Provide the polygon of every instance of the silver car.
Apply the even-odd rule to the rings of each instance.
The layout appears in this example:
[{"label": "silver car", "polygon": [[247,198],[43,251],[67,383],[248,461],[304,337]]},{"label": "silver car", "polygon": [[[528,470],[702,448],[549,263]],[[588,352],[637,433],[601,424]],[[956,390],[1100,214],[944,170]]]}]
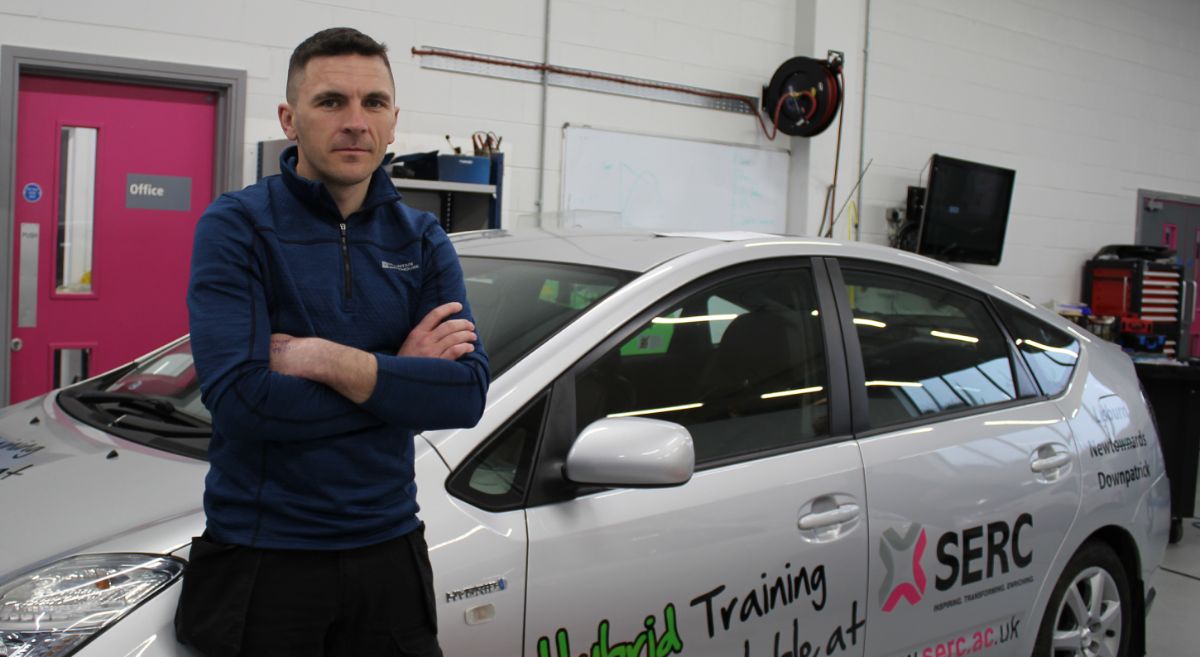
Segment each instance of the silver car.
[{"label": "silver car", "polygon": [[[423,432],[416,440],[416,475],[436,580],[441,641],[447,655],[625,656],[716,655],[741,657],[1039,655],[1140,655],[1155,576],[1168,541],[1169,495],[1160,446],[1131,363],[1120,351],[1020,297],[950,266],[899,251],[835,241],[747,234],[675,235],[492,231],[455,235],[478,328],[491,356],[494,379],[483,420],[473,429]],[[210,419],[201,404],[188,343],[184,338],[118,370],[0,411],[0,657],[191,655],[174,637],[172,619],[190,542],[204,527],[201,499]]]}]

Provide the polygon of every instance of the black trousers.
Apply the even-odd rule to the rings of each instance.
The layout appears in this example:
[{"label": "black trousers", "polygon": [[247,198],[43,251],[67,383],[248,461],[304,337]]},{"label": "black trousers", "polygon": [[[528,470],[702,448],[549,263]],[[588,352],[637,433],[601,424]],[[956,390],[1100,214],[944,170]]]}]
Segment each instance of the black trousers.
[{"label": "black trousers", "polygon": [[372,546],[342,551],[274,550],[221,544],[202,536],[194,540],[175,619],[177,639],[210,657],[442,657],[437,641],[431,566],[422,528],[404,536]]}]

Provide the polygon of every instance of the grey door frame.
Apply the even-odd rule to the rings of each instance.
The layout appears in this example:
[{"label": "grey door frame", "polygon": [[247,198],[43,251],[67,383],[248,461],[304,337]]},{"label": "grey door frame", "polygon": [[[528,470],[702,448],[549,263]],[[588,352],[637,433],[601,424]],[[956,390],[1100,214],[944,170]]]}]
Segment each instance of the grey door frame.
[{"label": "grey door frame", "polygon": [[1182,204],[1200,207],[1200,197],[1185,195],[1186,194],[1171,193],[1139,188],[1138,191],[1138,212],[1136,229],[1140,235],[1142,216],[1142,212],[1147,209],[1147,204],[1149,200],[1154,199],[1174,201]]},{"label": "grey door frame", "polygon": [[37,74],[88,80],[138,84],[213,92],[217,97],[216,150],[214,154],[214,194],[241,188],[243,176],[243,148],[248,75],[242,70],[3,45],[0,49],[0,339],[0,406],[9,405],[10,373],[11,314],[13,295],[12,265],[14,261],[15,169],[19,80],[22,74]]},{"label": "grey door frame", "polygon": [[[1141,243],[1143,229],[1148,221],[1147,213],[1162,209],[1162,201],[1173,204],[1193,207],[1200,213],[1200,197],[1145,189],[1138,189],[1137,217],[1135,225],[1135,241]],[[1190,344],[1190,332],[1195,312],[1195,267],[1200,267],[1200,262],[1194,262],[1191,268],[1185,268],[1183,287],[1181,291],[1183,307],[1182,311],[1183,319],[1180,332],[1179,343],[1176,347],[1176,355],[1180,358],[1200,355],[1191,353]],[[1159,201],[1158,207],[1152,210],[1150,205],[1151,201]],[[1177,259],[1186,262],[1187,258],[1177,253]],[[1159,241],[1155,239],[1148,243],[1157,245]],[[1183,235],[1179,235],[1178,239],[1183,239]]]}]

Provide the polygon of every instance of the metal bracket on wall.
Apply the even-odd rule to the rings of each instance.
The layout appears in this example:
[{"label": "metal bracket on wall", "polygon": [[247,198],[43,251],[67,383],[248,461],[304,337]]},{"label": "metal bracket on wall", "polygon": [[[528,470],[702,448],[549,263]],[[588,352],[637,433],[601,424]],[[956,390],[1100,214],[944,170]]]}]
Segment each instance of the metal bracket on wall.
[{"label": "metal bracket on wall", "polygon": [[472,74],[503,79],[535,83],[541,83],[544,74],[548,85],[586,90],[752,115],[757,113],[758,99],[750,96],[621,75],[461,51],[424,46],[412,49],[412,53],[420,58],[420,67],[425,68]]}]

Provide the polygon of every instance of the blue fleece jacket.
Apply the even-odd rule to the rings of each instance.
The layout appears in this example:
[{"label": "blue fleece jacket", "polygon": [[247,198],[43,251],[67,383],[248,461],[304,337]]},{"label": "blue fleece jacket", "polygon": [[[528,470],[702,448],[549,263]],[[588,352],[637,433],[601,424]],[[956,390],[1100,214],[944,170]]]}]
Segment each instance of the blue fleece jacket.
[{"label": "blue fleece jacket", "polygon": [[[410,329],[434,307],[455,300],[465,308],[457,317],[472,318],[456,253],[434,216],[405,206],[382,168],[374,172],[363,208],[344,219],[324,184],[302,178],[295,171],[296,151],[293,146],[281,155],[282,174],[217,199],[201,217],[196,231],[188,299],[192,348],[204,400],[214,419],[204,502],[209,534],[219,542],[281,549],[345,549],[373,544],[405,534],[418,526],[413,457],[413,431],[473,426],[482,414],[489,379],[487,358],[481,344],[457,361],[395,356]],[[322,384],[269,370],[269,339],[273,332],[319,337],[376,354],[379,375],[372,396],[359,406]]]}]

